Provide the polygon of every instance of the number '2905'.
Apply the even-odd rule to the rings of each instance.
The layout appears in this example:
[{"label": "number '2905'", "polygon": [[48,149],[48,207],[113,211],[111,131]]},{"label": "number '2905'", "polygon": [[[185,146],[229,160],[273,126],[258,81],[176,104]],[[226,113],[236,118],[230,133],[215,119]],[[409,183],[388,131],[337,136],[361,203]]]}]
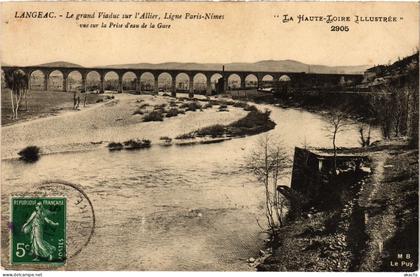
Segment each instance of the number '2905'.
[{"label": "number '2905'", "polygon": [[348,32],[350,30],[349,27],[350,26],[331,26],[331,27],[330,31],[335,32],[333,31],[338,32]]}]

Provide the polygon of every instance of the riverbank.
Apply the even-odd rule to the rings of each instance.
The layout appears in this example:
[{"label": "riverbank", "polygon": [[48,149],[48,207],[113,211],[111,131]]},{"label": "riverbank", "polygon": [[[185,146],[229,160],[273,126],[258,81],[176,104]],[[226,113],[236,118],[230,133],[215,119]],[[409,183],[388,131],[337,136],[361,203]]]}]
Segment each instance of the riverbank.
[{"label": "riverbank", "polygon": [[[418,243],[418,150],[407,148],[407,141],[399,140],[380,142],[368,148],[348,149],[352,153],[357,152],[366,154],[371,161],[371,174],[355,184],[351,190],[350,197],[337,208],[325,211],[305,211],[301,218],[291,222],[281,229],[280,241],[269,243],[279,245],[270,255],[264,256],[260,259],[257,269],[263,271],[413,271],[417,270],[418,253],[417,249]],[[397,256],[402,253],[407,254],[404,258],[404,264]],[[395,267],[395,261],[400,263]]]},{"label": "riverbank", "polygon": [[[174,137],[207,126],[223,122],[229,124],[243,118],[248,113],[241,108],[231,107],[228,111],[220,112],[218,106],[206,106],[207,102],[205,98],[190,100],[183,98],[175,98],[161,96],[143,95],[117,94],[114,100],[99,105],[93,108],[79,111],[71,111],[57,115],[14,124],[2,127],[2,159],[17,158],[17,153],[24,148],[31,145],[35,145],[41,148],[41,155],[56,153],[91,150],[105,147],[109,142],[126,141],[133,139],[148,139],[157,144],[161,137]],[[145,120],[152,113],[161,115],[156,120]],[[172,113],[177,109],[177,114]]]},{"label": "riverbank", "polygon": [[337,109],[347,114],[349,119],[367,121],[373,119],[372,109],[369,105],[370,94],[366,93],[347,93],[343,92],[331,93],[318,93],[320,92],[306,93],[302,94],[297,92],[293,93],[281,94],[274,97],[273,93],[252,90],[248,91],[232,93],[232,99],[251,101],[258,104],[268,104],[284,108],[289,108],[302,109],[314,113],[325,114]]},{"label": "riverbank", "polygon": [[[18,115],[18,119],[11,119],[12,112],[10,94],[10,89],[4,88],[3,87],[1,95],[1,122],[2,126],[7,126],[42,118],[60,115],[64,113],[74,112],[73,105],[74,105],[73,94],[72,92],[53,91],[27,91],[27,110],[26,107],[26,101],[22,100],[20,105],[20,109]],[[81,102],[79,106],[79,110],[82,110],[94,107],[101,103],[108,101],[113,98],[111,95],[88,93],[86,96],[86,102],[84,105],[84,94],[82,94]]]},{"label": "riverbank", "polygon": [[246,106],[244,106],[244,110],[249,111],[246,116],[232,123],[225,125],[221,124],[211,125],[176,137],[177,140],[189,140],[199,138],[210,138],[214,140],[216,138],[225,138],[242,137],[248,135],[254,135],[259,133],[266,132],[274,128],[276,124],[270,118],[270,110],[262,111],[258,110],[255,106],[250,106],[246,104]]}]

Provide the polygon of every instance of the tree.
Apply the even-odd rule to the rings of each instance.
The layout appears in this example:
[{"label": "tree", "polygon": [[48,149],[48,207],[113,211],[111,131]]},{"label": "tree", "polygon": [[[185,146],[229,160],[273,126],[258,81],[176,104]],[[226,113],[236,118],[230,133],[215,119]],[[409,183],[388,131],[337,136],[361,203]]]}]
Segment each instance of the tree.
[{"label": "tree", "polygon": [[[18,113],[21,101],[24,98],[26,102],[26,96],[28,89],[28,83],[29,79],[25,72],[21,70],[16,70],[14,71],[9,71],[5,72],[5,78],[6,86],[10,89],[10,93],[12,109],[12,119],[18,119]],[[27,101],[26,103],[26,110],[27,108]]]},{"label": "tree", "polygon": [[277,189],[279,181],[280,175],[285,168],[287,167],[289,160],[283,148],[268,135],[266,135],[260,139],[256,148],[249,156],[245,167],[253,173],[261,184],[263,184],[265,191],[265,212],[269,228],[274,238],[278,235],[278,228],[283,225],[284,212],[286,200]]},{"label": "tree", "polygon": [[418,124],[416,120],[418,117],[418,85],[407,84],[398,87],[390,85],[385,87],[380,91],[371,96],[370,101],[371,110],[377,124],[381,127],[382,133],[385,139],[389,139],[393,135],[396,137],[403,136],[416,137],[415,133],[416,133],[415,129]]},{"label": "tree", "polygon": [[388,92],[384,91],[380,91],[375,93],[376,94],[371,95],[370,101],[371,110],[376,122],[381,128],[382,134],[385,139],[389,139],[391,136],[393,121],[392,109],[393,105],[391,99]]},{"label": "tree", "polygon": [[[360,141],[359,142],[362,147],[367,147],[370,145],[371,141],[371,125],[370,123],[366,124],[361,123],[359,126]],[[367,129],[367,134],[365,134],[365,130]]]},{"label": "tree", "polygon": [[333,149],[334,158],[333,159],[334,163],[333,165],[334,175],[336,174],[337,166],[337,150],[336,141],[338,134],[345,130],[345,128],[349,123],[346,119],[346,115],[345,113],[338,110],[333,110],[332,112],[328,114],[327,119],[328,125],[326,128],[327,132],[328,130],[328,135],[326,135],[332,139]]}]

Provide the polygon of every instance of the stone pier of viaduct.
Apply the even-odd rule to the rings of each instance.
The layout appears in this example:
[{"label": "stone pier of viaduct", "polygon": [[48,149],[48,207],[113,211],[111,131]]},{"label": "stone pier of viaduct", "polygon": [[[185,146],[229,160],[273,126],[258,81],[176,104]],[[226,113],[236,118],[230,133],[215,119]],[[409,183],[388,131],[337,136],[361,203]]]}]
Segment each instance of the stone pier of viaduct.
[{"label": "stone pier of viaduct", "polygon": [[[154,69],[115,68],[97,67],[92,68],[78,67],[60,67],[38,66],[28,66],[24,67],[14,66],[3,66],[2,70],[6,72],[20,69],[26,73],[30,83],[32,74],[36,71],[42,72],[44,76],[44,90],[49,90],[48,86],[51,73],[57,71],[61,73],[63,82],[62,86],[64,91],[68,91],[68,84],[69,74],[73,72],[80,72],[82,83],[82,90],[87,91],[87,75],[91,72],[96,72],[100,77],[99,91],[104,92],[104,80],[107,73],[114,72],[118,77],[118,92],[123,92],[123,76],[127,73],[131,72],[136,76],[135,83],[135,91],[140,94],[142,92],[141,81],[142,74],[150,73],[153,77],[154,81],[154,92],[157,93],[159,89],[158,84],[158,79],[161,74],[166,73],[171,76],[171,91],[174,95],[177,89],[176,86],[176,77],[183,73],[187,75],[189,79],[189,93],[194,95],[194,77],[198,74],[204,75],[206,79],[206,94],[211,96],[212,92],[211,78],[215,75],[224,80],[224,90],[228,90],[228,80],[231,76],[236,75],[240,78],[240,87],[237,89],[244,89],[246,86],[245,80],[251,75],[257,82],[258,88],[267,75],[271,80],[278,81],[283,75],[287,76],[291,86],[295,87],[312,86],[320,87],[337,85],[343,81],[355,83],[356,84],[361,82],[363,78],[363,74],[324,74],[316,73],[294,72],[252,71],[224,71],[210,70]],[[31,83],[27,84],[31,89]]]}]

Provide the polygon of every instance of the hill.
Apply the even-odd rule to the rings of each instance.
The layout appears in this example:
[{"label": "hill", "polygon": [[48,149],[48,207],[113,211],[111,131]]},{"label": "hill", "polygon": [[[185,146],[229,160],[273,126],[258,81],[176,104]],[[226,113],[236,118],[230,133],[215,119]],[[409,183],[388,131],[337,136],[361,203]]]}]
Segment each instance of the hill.
[{"label": "hill", "polygon": [[[225,66],[225,70],[232,71],[255,71],[253,72],[266,71],[293,72],[328,73],[345,73],[349,74],[356,73],[362,73],[371,66],[367,65],[349,66],[337,66],[315,65],[306,64],[298,61],[290,60],[265,60],[252,63],[229,63],[225,64],[219,63],[191,63],[169,62],[153,64],[155,63],[141,63],[121,64],[101,66],[96,66],[94,67],[112,68],[150,69],[185,70],[222,70],[223,65]],[[58,61],[36,65],[38,66],[53,67],[85,67],[78,64],[62,61]]]},{"label": "hill", "polygon": [[68,62],[62,61],[58,61],[56,62],[46,63],[37,65],[37,66],[54,67],[83,67],[83,66],[76,64]]},{"label": "hill", "polygon": [[[295,72],[329,73],[362,73],[369,67],[368,65],[352,66],[335,66],[311,65],[292,60],[265,60],[253,63],[229,63],[225,64],[225,70],[252,71],[272,71]],[[104,66],[108,68],[132,68],[163,69],[174,69],[197,70],[221,70],[223,65],[220,63],[188,63],[168,62],[166,63],[153,64],[151,63],[143,63],[123,64]]]}]

